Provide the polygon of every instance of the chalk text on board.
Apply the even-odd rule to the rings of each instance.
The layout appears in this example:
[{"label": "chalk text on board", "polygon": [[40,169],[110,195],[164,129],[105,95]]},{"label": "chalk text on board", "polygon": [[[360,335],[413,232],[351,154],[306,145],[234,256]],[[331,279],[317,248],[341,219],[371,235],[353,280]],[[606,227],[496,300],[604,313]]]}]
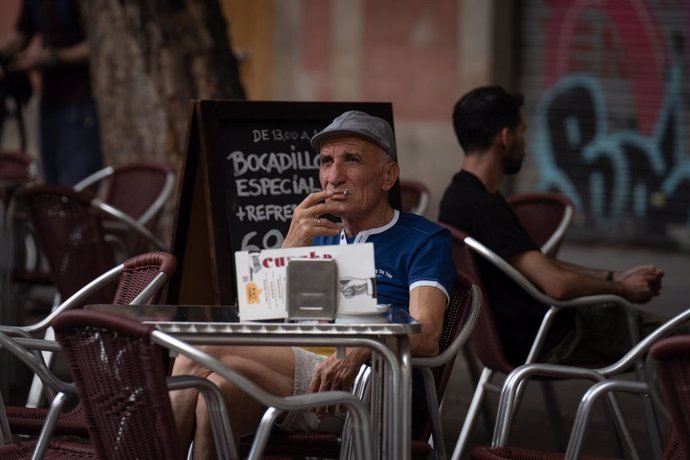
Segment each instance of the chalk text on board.
[{"label": "chalk text on board", "polygon": [[297,170],[319,170],[319,156],[315,155],[308,151],[294,151],[295,147],[291,145],[292,152],[268,152],[260,154],[251,154],[247,155],[243,152],[238,150],[234,151],[227,155],[226,159],[232,162],[232,167],[235,177],[241,176],[248,172],[280,173],[281,174],[290,169]]},{"label": "chalk text on board", "polygon": [[305,195],[320,190],[314,177],[301,177],[295,174],[292,178],[265,177],[257,178],[244,178],[235,180],[237,196],[242,197],[260,196],[299,195]]},{"label": "chalk text on board", "polygon": [[275,220],[283,222],[288,222],[292,217],[294,208],[298,205],[294,204],[279,205],[273,204],[261,204],[257,205],[247,205],[239,206],[236,215],[240,221],[259,222],[271,220]]},{"label": "chalk text on board", "polygon": [[270,129],[263,128],[265,129],[252,129],[253,141],[254,143],[263,142],[288,141],[304,140],[309,141],[312,136],[318,132],[317,128],[310,134],[303,130],[300,131],[296,130]]}]

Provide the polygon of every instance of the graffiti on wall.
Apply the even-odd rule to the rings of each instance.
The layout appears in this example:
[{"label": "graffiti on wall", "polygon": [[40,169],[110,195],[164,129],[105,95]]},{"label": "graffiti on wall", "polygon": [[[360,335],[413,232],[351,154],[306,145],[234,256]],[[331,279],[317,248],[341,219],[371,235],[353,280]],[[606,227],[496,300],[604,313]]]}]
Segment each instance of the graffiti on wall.
[{"label": "graffiti on wall", "polygon": [[534,114],[532,147],[540,177],[538,188],[544,190],[561,190],[572,199],[583,218],[582,224],[599,232],[630,239],[664,240],[690,247],[690,158],[688,154],[685,116],[688,104],[683,85],[683,53],[681,29],[665,30],[670,23],[655,19],[656,11],[644,2],[553,0],[545,32],[545,38],[556,45],[549,48],[543,75],[548,87],[539,97]]}]

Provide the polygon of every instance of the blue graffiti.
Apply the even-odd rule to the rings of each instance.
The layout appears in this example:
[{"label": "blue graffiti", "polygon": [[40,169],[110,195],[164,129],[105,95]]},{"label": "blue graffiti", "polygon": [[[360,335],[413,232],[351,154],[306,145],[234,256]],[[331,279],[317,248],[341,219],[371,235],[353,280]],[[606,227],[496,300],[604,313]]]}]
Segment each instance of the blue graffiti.
[{"label": "blue graffiti", "polygon": [[535,115],[536,133],[533,140],[534,152],[540,178],[537,188],[541,190],[558,190],[569,196],[578,210],[582,211],[599,230],[613,229],[631,216],[644,224],[640,231],[658,230],[666,233],[666,224],[672,223],[690,225],[689,203],[690,199],[690,159],[685,153],[682,124],[681,72],[679,66],[672,66],[669,70],[665,93],[659,116],[652,133],[646,136],[635,130],[635,120],[619,120],[623,127],[611,133],[604,93],[599,81],[594,76],[586,74],[572,74],[560,80],[544,94],[537,106]]}]

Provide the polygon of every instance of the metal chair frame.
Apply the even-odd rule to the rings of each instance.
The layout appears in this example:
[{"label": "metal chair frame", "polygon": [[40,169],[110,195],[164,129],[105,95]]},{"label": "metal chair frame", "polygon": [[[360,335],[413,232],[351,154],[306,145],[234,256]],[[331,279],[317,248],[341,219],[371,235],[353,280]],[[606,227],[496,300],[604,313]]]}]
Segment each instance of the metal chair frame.
[{"label": "metal chair frame", "polygon": [[[144,213],[135,220],[141,225],[146,226],[154,216],[160,212],[172,193],[175,182],[175,176],[172,171],[168,171],[165,176],[165,180],[162,188],[159,194]],[[77,191],[82,191],[103,180],[115,176],[120,171],[141,166],[146,167],[154,165],[147,163],[137,163],[118,167],[109,166],[98,171],[83,179],[72,188]],[[159,164],[154,166],[160,167]],[[122,210],[118,212],[124,213]],[[112,209],[116,209],[111,206]]]},{"label": "metal chair frame", "polygon": [[[132,258],[102,274],[83,287],[41,320],[33,324],[22,326],[14,326],[0,325],[0,332],[13,336],[31,338],[43,333],[46,340],[54,340],[54,335],[51,326],[55,319],[64,312],[80,306],[94,293],[118,279],[132,264],[136,265],[136,261],[147,257],[147,253],[139,256]],[[142,304],[147,302],[158,293],[168,280],[168,274],[160,270],[151,281],[131,300],[130,304]],[[27,399],[26,407],[36,408],[39,404],[44,393],[49,400],[55,398],[53,387],[44,385],[41,376],[36,374],[32,382]],[[38,356],[47,368],[50,364],[54,354],[49,351],[44,351]]]},{"label": "metal chair frame", "polygon": [[437,393],[432,369],[446,364],[455,359],[463,346],[469,339],[473,332],[478,319],[482,302],[482,296],[481,289],[475,284],[471,284],[470,293],[471,301],[468,316],[460,331],[447,348],[437,355],[432,357],[423,357],[412,358],[412,365],[421,371],[423,378],[432,430],[432,435],[435,458],[439,460],[447,458],[441,420],[442,404],[445,395],[441,395],[441,402]]},{"label": "metal chair frame", "polygon": [[[437,383],[434,369],[443,366],[452,365],[459,351],[471,336],[479,316],[482,303],[481,289],[460,273],[450,300],[458,305],[455,329],[449,329],[442,334],[451,339],[437,356],[430,357],[413,357],[411,361],[412,366],[421,371],[426,397],[426,408],[429,417],[430,437],[428,441],[421,441],[416,437],[412,447],[414,452],[430,455],[439,460],[447,458],[441,420],[442,400],[437,391]],[[349,427],[350,420],[346,419],[342,434],[326,436],[318,433],[318,439],[310,438],[311,433],[302,434],[297,441],[287,434],[287,440],[281,435],[278,445],[287,447],[292,444],[314,442],[318,443],[318,449],[298,450],[298,454],[317,455],[313,452],[333,451],[333,457],[338,450],[340,459],[351,458],[352,454],[350,442]],[[372,391],[369,379],[369,366],[363,366],[364,373],[361,370],[354,384],[352,393],[361,400],[365,393]],[[445,392],[445,384],[440,384],[441,390]],[[464,297],[453,298],[461,292]],[[425,443],[432,442],[433,448]],[[328,450],[323,446],[328,444]],[[446,370],[450,373],[450,368]]]},{"label": "metal chair frame", "polygon": [[[353,427],[355,438],[355,446],[357,457],[365,460],[373,458],[373,444],[368,409],[363,402],[350,393],[339,391],[308,394],[284,397],[279,397],[267,392],[217,359],[176,338],[151,327],[150,336],[151,342],[171,351],[186,356],[226,379],[253,398],[268,407],[260,423],[248,459],[261,459],[265,445],[276,418],[284,411],[305,409],[320,406],[342,405],[354,420]],[[229,422],[223,421],[225,434],[216,437],[216,445],[220,458],[239,458],[235,442],[232,437]],[[84,324],[97,322],[99,318],[113,317],[112,314],[94,311],[75,311],[66,313],[57,321],[62,322],[78,317]],[[227,414],[223,403],[218,413],[227,420]],[[127,318],[117,317],[120,321],[136,322]],[[208,410],[212,417],[217,416],[214,410]]]},{"label": "metal chair frame", "polygon": [[[14,338],[0,332],[0,344],[33,370],[45,383],[53,388],[57,393],[51,404],[46,420],[38,437],[32,459],[40,459],[50,448],[50,442],[62,407],[69,397],[79,397],[77,390],[73,383],[64,381],[56,377],[47,367],[30,349],[40,349],[53,352],[61,351],[58,343],[53,341],[41,339],[24,340],[20,338]],[[195,388],[200,391],[210,409],[212,425],[219,455],[221,459],[239,458],[231,454],[233,446],[229,420],[223,398],[218,388],[206,379],[188,376],[166,377],[169,390],[174,390],[190,388]],[[11,440],[11,435],[4,416],[4,410],[0,401],[0,406],[2,418],[0,437],[0,446],[6,438]],[[98,458],[95,454],[93,458]]]},{"label": "metal chair frame", "polygon": [[[473,238],[465,235],[463,242],[472,252],[484,258],[501,270],[536,300],[542,304],[550,306],[546,312],[525,363],[534,363],[539,355],[548,332],[557,314],[566,309],[578,308],[590,305],[607,304],[621,306],[628,314],[628,327],[631,335],[632,343],[637,343],[639,338],[634,307],[624,299],[618,296],[610,295],[600,295],[586,296],[564,301],[558,301],[547,296],[538,289],[518,271],[507,262]],[[454,460],[460,459],[465,450],[473,426],[484,398],[485,391],[499,388],[491,384],[491,380],[496,371],[485,366],[477,383],[476,390],[452,456]],[[653,444],[660,445],[659,430],[653,409],[647,400],[645,407]],[[543,382],[546,398],[550,400],[549,408],[555,411],[557,405],[555,401],[555,395],[548,382]],[[639,359],[634,366],[639,381],[644,378],[643,364]],[[551,415],[560,428],[560,414],[554,411]]]},{"label": "metal chair frame", "polygon": [[[649,397],[651,389],[645,380],[631,381],[612,378],[625,372],[648,353],[656,344],[690,320],[690,307],[665,322],[638,343],[616,362],[598,369],[588,369],[574,366],[536,363],[521,365],[509,374],[504,384],[501,394],[496,424],[491,445],[492,448],[503,448],[507,446],[511,427],[519,402],[520,389],[531,377],[572,378],[590,380],[595,383],[585,392],[580,402],[573,424],[565,455],[565,460],[572,460],[580,458],[592,409],[601,397],[605,396],[616,422],[624,420],[617,402],[611,391],[621,391]],[[624,423],[617,423],[617,429],[629,458],[640,459],[635,445],[634,440]],[[657,446],[653,446],[657,458],[662,451]]]}]

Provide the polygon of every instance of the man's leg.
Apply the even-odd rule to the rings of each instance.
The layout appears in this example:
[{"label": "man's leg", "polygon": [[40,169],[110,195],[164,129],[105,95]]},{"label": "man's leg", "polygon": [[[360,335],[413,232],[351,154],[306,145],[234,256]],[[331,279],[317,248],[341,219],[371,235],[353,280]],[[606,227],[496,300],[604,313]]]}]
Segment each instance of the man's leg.
[{"label": "man's leg", "polygon": [[[288,347],[245,347],[215,346],[201,348],[206,352],[219,359],[225,364],[252,381],[266,391],[279,396],[288,396],[293,394],[295,361],[292,349]],[[187,358],[180,356],[175,360],[172,375],[192,375],[208,378],[220,388],[226,402],[235,439],[239,441],[239,436],[254,432],[265,409],[262,405],[248,396],[226,380]],[[215,458],[215,447],[213,443],[213,436],[207,414],[207,409],[202,397],[195,390],[171,391],[171,402],[179,435],[184,441],[194,438],[194,458]]]}]

